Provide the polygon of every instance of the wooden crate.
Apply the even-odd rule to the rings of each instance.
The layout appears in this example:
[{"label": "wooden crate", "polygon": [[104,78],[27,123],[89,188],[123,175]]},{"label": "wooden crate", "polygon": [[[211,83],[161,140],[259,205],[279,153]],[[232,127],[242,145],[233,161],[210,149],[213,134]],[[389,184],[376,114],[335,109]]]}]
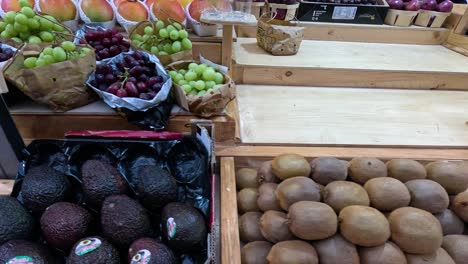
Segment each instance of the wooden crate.
[{"label": "wooden crate", "polygon": [[395,158],[405,158],[417,160],[424,163],[436,160],[468,160],[468,150],[444,149],[425,149],[371,148],[351,148],[329,147],[265,147],[244,146],[221,149],[217,151],[217,156],[220,157],[221,197],[221,257],[222,263],[241,264],[240,249],[241,249],[238,228],[237,195],[235,176],[235,172],[241,168],[258,168],[263,161],[271,160],[276,156],[283,153],[296,153],[304,156],[309,160],[316,157],[334,157],[348,160],[354,157],[375,157],[385,161]]},{"label": "wooden crate", "polygon": [[443,45],[446,47],[463,55],[468,56],[468,9],[466,9],[465,13],[453,30],[449,35],[447,40]]}]

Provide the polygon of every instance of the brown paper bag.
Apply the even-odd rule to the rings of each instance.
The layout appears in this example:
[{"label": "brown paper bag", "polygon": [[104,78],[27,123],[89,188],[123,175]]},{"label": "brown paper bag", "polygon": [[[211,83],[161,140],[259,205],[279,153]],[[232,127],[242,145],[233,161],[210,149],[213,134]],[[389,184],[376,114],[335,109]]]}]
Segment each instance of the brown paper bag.
[{"label": "brown paper bag", "polygon": [[[225,82],[222,86],[202,96],[186,95],[182,87],[174,83],[173,82],[174,92],[174,96],[179,106],[180,106],[185,110],[203,117],[208,117],[222,113],[228,103],[235,98],[236,92],[235,85],[232,79],[227,75],[221,72],[224,76]],[[174,70],[187,69],[189,64],[197,61],[181,61],[172,63],[166,67],[170,70]]]},{"label": "brown paper bag", "polygon": [[297,53],[303,38],[303,34],[304,28],[297,26],[294,22],[273,19],[269,17],[263,16],[258,20],[257,29],[257,36],[256,36],[258,45],[265,50],[273,55],[293,55]]},{"label": "brown paper bag", "polygon": [[[173,54],[167,55],[156,55],[160,61],[162,65],[166,66],[167,65],[174,62],[188,60],[192,60],[193,58],[192,49],[188,50],[184,50]],[[144,28],[147,26],[153,26],[153,29],[156,22],[144,21],[143,21],[138,24],[131,30],[129,34],[131,40],[133,34],[143,34],[144,32]],[[143,50],[147,52],[150,52],[145,50],[140,47],[137,47],[132,44],[132,46],[136,49]]]},{"label": "brown paper bag", "polygon": [[18,54],[4,69],[4,77],[31,99],[39,103],[46,104],[54,111],[61,112],[85,105],[97,99],[93,91],[85,86],[89,75],[96,69],[94,50],[90,46],[84,45],[78,45],[81,47],[85,46],[91,48],[91,51],[84,57],[79,58],[30,69],[26,69],[23,64],[25,58],[33,55],[37,56],[39,52],[32,51],[26,52],[22,49]]}]

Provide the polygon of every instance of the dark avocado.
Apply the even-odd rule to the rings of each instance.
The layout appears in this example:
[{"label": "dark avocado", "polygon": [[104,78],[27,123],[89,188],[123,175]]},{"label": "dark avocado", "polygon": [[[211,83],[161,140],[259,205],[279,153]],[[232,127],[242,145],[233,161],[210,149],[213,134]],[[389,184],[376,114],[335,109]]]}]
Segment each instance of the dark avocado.
[{"label": "dark avocado", "polygon": [[148,213],[136,200],[132,199],[125,195],[114,195],[105,199],[101,209],[101,224],[103,235],[107,238],[114,244],[119,247],[127,247],[135,240],[152,234],[151,222]]},{"label": "dark avocado", "polygon": [[147,208],[151,210],[156,210],[171,202],[177,201],[177,184],[174,178],[170,174],[170,173],[156,166],[141,166],[138,172],[137,192],[141,202]]},{"label": "dark avocado", "polygon": [[162,211],[162,218],[161,220],[163,232],[163,237],[169,246],[181,252],[193,252],[202,248],[207,238],[207,227],[203,215],[196,209],[192,206],[177,202],[170,203],[165,206]]},{"label": "dark avocado", "polygon": [[90,237],[84,238],[80,240],[75,244],[70,252],[69,256],[66,263],[69,264],[120,264],[120,259],[119,254],[116,248],[111,244],[102,238],[97,236],[95,237]]},{"label": "dark avocado", "polygon": [[57,202],[66,200],[71,186],[67,176],[45,165],[41,165],[30,169],[23,179],[21,190],[21,196],[25,207],[33,212],[41,213],[49,206]]},{"label": "dark avocado", "polygon": [[92,221],[92,216],[87,210],[76,204],[65,202],[60,202],[54,204],[47,208],[45,212],[42,215],[40,221],[42,233],[46,241],[49,245],[62,250],[63,251],[67,251],[80,239],[87,235]]},{"label": "dark avocado", "polygon": [[89,204],[100,207],[107,196],[122,194],[127,194],[128,190],[127,183],[117,168],[105,161],[99,160],[88,160],[81,166],[82,181],[82,185],[86,200]]},{"label": "dark avocado", "polygon": [[10,240],[0,246],[0,263],[5,264],[23,263],[44,264],[51,264],[55,263],[49,252],[45,246],[28,241],[24,240]]},{"label": "dark avocado", "polygon": [[151,238],[140,238],[132,243],[130,247],[128,255],[130,264],[174,264],[178,263],[177,259],[171,249],[170,249],[165,245],[161,242]]},{"label": "dark avocado", "polygon": [[32,237],[34,230],[34,219],[29,213],[15,198],[7,196],[0,196],[0,206],[1,210],[0,217],[0,244],[1,244],[10,240],[19,239],[28,239]]}]

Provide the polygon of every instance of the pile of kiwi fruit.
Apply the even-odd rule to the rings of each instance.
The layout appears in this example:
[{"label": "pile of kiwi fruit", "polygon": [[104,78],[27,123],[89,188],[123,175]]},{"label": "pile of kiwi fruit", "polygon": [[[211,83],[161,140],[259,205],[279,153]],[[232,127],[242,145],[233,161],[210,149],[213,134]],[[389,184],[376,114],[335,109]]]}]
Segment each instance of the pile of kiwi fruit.
[{"label": "pile of kiwi fruit", "polygon": [[243,264],[323,263],[330,264],[468,264],[468,162],[458,161],[438,161],[423,163],[408,159],[393,159],[385,162],[376,158],[364,157],[342,160],[332,157],[320,157],[309,161],[297,154],[283,154],[261,164],[258,168],[241,168],[236,172],[237,204],[239,215],[239,232],[241,243],[241,260]]}]

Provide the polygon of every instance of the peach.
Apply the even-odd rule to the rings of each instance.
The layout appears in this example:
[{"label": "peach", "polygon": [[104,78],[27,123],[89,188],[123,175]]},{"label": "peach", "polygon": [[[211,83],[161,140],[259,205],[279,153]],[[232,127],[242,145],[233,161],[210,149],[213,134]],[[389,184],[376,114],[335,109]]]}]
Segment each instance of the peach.
[{"label": "peach", "polygon": [[70,0],[39,0],[39,5],[42,13],[44,13],[52,16],[61,21],[63,21],[74,20],[77,12],[76,7],[72,1]]},{"label": "peach", "polygon": [[143,4],[137,1],[122,1],[118,6],[117,10],[120,15],[124,18],[128,20],[138,22],[147,20],[149,17],[148,11],[146,9]]},{"label": "peach", "polygon": [[151,8],[151,4],[155,3],[154,2],[154,0],[147,0],[145,3],[148,8]]},{"label": "peach", "polygon": [[180,23],[182,23],[185,19],[185,14],[184,10],[180,4],[177,0],[154,0],[154,3],[152,9],[153,14],[159,19],[164,21],[168,21],[170,19],[174,20]]},{"label": "peach", "polygon": [[81,7],[83,11],[89,19],[93,22],[103,22],[112,20],[114,16],[114,12],[110,3],[105,0],[83,0],[81,4]]},{"label": "peach", "polygon": [[209,9],[213,9],[215,7],[207,0],[195,0],[190,4],[189,11],[190,15],[194,20],[199,21],[200,21],[201,13],[205,10]]},{"label": "peach", "polygon": [[[18,0],[2,0],[1,2],[1,6],[3,10],[5,13],[11,11],[16,11],[16,12],[20,11],[21,8]],[[32,7],[34,8],[34,0],[28,0]]]}]

